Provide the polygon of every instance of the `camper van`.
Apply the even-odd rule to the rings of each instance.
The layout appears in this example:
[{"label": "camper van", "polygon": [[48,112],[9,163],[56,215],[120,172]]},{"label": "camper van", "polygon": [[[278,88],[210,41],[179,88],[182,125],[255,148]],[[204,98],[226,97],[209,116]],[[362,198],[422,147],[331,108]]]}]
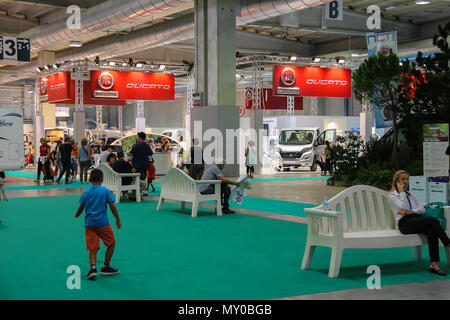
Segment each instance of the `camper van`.
[{"label": "camper van", "polygon": [[24,140],[23,117],[23,113],[22,108],[10,107],[0,107],[0,171],[5,171],[20,170],[24,168],[25,161],[24,150]]},{"label": "camper van", "polygon": [[291,167],[310,167],[310,171],[316,171],[317,167],[316,160],[321,160],[325,149],[325,141],[328,141],[333,144],[336,138],[336,129],[331,129],[320,132],[320,128],[316,127],[312,128],[290,128],[280,130],[276,149],[279,155],[279,170],[289,171]]}]

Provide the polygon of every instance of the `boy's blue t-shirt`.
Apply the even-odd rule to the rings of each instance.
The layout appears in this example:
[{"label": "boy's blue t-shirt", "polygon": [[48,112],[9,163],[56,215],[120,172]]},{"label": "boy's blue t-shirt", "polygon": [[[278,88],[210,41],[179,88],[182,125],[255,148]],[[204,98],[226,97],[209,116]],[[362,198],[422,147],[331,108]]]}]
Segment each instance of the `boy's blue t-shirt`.
[{"label": "boy's blue t-shirt", "polygon": [[93,185],[84,191],[79,201],[80,204],[84,205],[85,211],[85,227],[101,227],[109,225],[109,221],[107,217],[107,204],[115,201],[114,197],[111,191],[103,186],[97,185]]}]

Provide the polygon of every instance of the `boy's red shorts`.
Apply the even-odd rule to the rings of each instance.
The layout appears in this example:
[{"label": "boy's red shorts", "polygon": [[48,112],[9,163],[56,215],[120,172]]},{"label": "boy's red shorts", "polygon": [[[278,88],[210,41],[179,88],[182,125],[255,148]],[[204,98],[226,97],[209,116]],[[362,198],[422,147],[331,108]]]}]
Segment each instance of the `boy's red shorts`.
[{"label": "boy's red shorts", "polygon": [[113,245],[116,241],[113,230],[112,231],[111,224],[107,226],[99,227],[85,227],[85,233],[87,249],[88,251],[92,251],[100,249],[100,238],[106,247]]}]

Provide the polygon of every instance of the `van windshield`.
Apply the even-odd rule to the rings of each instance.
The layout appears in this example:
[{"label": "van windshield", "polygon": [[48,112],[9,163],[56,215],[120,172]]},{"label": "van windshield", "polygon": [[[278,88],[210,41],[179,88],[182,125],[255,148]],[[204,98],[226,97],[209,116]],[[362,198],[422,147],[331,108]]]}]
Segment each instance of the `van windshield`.
[{"label": "van windshield", "polygon": [[314,135],[314,131],[312,130],[282,130],[279,137],[279,143],[282,144],[307,145],[313,143]]}]

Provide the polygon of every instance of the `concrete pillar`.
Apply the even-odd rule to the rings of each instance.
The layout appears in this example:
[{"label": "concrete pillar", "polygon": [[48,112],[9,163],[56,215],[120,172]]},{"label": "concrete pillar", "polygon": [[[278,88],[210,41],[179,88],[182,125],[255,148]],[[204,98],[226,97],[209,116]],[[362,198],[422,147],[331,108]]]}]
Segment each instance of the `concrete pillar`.
[{"label": "concrete pillar", "polygon": [[145,132],[146,125],[145,112],[145,101],[137,101],[136,110],[136,128],[137,132]]},{"label": "concrete pillar", "polygon": [[54,127],[56,126],[56,117],[55,112],[56,114],[56,109],[55,104],[46,103],[42,103],[42,115],[44,118],[44,126],[45,128]]},{"label": "concrete pillar", "polygon": [[372,129],[374,120],[373,118],[373,114],[371,111],[368,111],[360,113],[360,136],[363,140],[367,142],[370,137],[372,133]]},{"label": "concrete pillar", "polygon": [[73,137],[76,143],[77,142],[80,146],[81,144],[81,139],[85,138],[86,137],[85,126],[85,112],[83,111],[77,111],[73,113],[74,121],[74,126],[73,124],[74,131],[74,135]]},{"label": "concrete pillar", "polygon": [[[223,144],[217,147],[222,149],[215,155],[226,159],[225,174],[229,176],[239,176],[238,149],[238,139],[227,137],[227,129],[233,131],[239,128],[239,108],[236,104],[236,14],[239,3],[237,0],[195,0],[195,38],[196,54],[195,69],[196,91],[202,96],[201,107],[191,110],[191,136],[203,141],[203,136],[208,129],[217,129],[220,133],[216,134],[218,139],[223,139]],[[209,142],[204,141],[204,151]]]}]

